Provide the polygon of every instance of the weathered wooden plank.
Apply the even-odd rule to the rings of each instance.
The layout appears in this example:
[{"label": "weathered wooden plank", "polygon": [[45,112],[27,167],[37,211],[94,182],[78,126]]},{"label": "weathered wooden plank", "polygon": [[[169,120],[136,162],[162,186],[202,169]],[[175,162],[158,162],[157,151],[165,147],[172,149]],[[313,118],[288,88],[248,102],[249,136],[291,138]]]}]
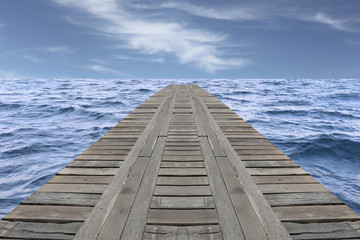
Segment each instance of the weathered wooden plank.
[{"label": "weathered wooden plank", "polygon": [[95,206],[95,205],[99,200],[101,196],[100,194],[91,194],[69,193],[47,192],[36,192],[34,193],[21,204],[30,205],[57,205],[80,206]]},{"label": "weathered wooden plank", "polygon": [[65,192],[72,193],[88,193],[101,194],[106,190],[107,186],[108,185],[100,184],[45,184],[36,191],[43,192],[62,192],[67,193]]},{"label": "weathered wooden plank", "polygon": [[[151,201],[156,183],[156,176],[159,170],[160,166],[161,158],[166,141],[166,137],[159,137],[154,149],[153,153],[151,157],[147,168],[143,176],[142,181],[135,199],[133,205],[136,207],[133,207],[128,217],[128,219],[125,225],[120,238],[125,240],[130,239],[140,239],[143,235],[147,220],[144,216],[148,211],[151,205]],[[173,107],[173,102],[172,104],[169,111],[172,111]],[[108,232],[103,236],[108,236]]]},{"label": "weathered wooden plank", "polygon": [[175,147],[173,146],[182,147],[197,146],[199,146],[199,142],[197,141],[191,141],[187,142],[181,141],[167,141],[166,146],[168,146]]},{"label": "weathered wooden plank", "polygon": [[107,150],[93,149],[89,149],[85,151],[81,154],[92,155],[126,155],[131,151],[127,149],[121,150]]},{"label": "weathered wooden plank", "polygon": [[263,155],[247,154],[249,155],[243,154],[238,154],[239,158],[242,160],[257,160],[261,161],[262,160],[292,160],[289,157],[283,154],[281,155]]},{"label": "weathered wooden plank", "polygon": [[236,149],[235,152],[241,155],[253,154],[258,155],[278,155],[285,154],[280,151],[281,150],[275,149],[265,149],[267,150],[261,149],[263,150],[255,149]]},{"label": "weathered wooden plank", "polygon": [[195,151],[187,150],[183,151],[185,150],[179,151],[169,151],[165,150],[164,153],[164,155],[177,156],[197,156],[202,155],[202,152],[200,151]]},{"label": "weathered wooden plank", "polygon": [[202,162],[161,162],[161,163],[160,167],[163,168],[205,168],[205,164]]},{"label": "weathered wooden plank", "polygon": [[12,221],[21,221],[44,222],[59,222],[57,223],[64,222],[80,222],[84,221],[88,217],[90,213],[93,208],[91,207],[82,207],[76,206],[78,207],[68,206],[48,206],[26,205],[20,205],[2,219]]},{"label": "weathered wooden plank", "polygon": [[155,186],[154,196],[211,196],[211,190],[209,186]]},{"label": "weathered wooden plank", "polygon": [[268,194],[264,195],[266,199],[272,207],[281,206],[287,206],[308,205],[330,205],[343,204],[343,202],[339,200],[336,196],[329,192],[316,192],[308,193],[310,192],[306,192],[304,193],[293,193],[283,194],[285,193],[279,194]]},{"label": "weathered wooden plank", "polygon": [[189,239],[197,239],[196,237],[192,238],[190,237],[193,235],[198,235],[196,234],[205,235],[210,234],[221,233],[221,231],[219,225],[215,225],[195,226],[177,226],[157,225],[147,225],[145,231],[147,233],[165,235],[169,237],[171,237],[171,235],[175,235],[179,234],[180,235],[184,235],[189,237]]},{"label": "weathered wooden plank", "polygon": [[318,183],[316,184],[270,184],[258,185],[259,188],[264,194],[269,193],[290,193],[311,192],[328,192],[328,190],[320,184]]},{"label": "weathered wooden plank", "polygon": [[308,175],[287,176],[280,176],[282,175],[278,176],[252,176],[252,178],[256,184],[276,184],[299,183],[318,183],[312,176]]},{"label": "weathered wooden plank", "polygon": [[132,199],[128,200],[123,198],[126,197],[131,197],[133,196],[122,195],[125,196],[120,198],[118,197],[122,190],[124,194],[128,188],[120,188],[129,176],[134,169],[138,169],[134,166],[139,162],[135,160],[140,154],[149,135],[153,132],[153,128],[158,128],[157,126],[162,124],[162,121],[157,121],[158,119],[162,119],[166,113],[168,108],[173,101],[172,95],[173,91],[176,87],[171,86],[167,88],[171,88],[169,96],[164,97],[156,113],[142,134],[137,143],[128,155],[124,163],[115,177],[115,180],[110,184],[106,196],[105,193],[101,202],[95,206],[92,214],[79,231],[74,239],[94,239],[102,231],[107,232],[106,230],[109,225],[108,223],[115,223],[117,228],[108,235],[116,234],[117,229],[121,233],[126,220],[122,213],[120,221],[107,221],[112,218],[111,214],[116,214],[120,211],[113,209],[125,209],[125,215],[127,215],[128,210],[132,203]]},{"label": "weathered wooden plank", "polygon": [[268,149],[266,150],[271,150],[278,149],[274,146],[269,144],[270,145],[235,145],[232,147],[236,150],[263,150]]},{"label": "weathered wooden plank", "polygon": [[302,206],[280,207],[273,207],[274,212],[282,221],[293,222],[320,222],[343,221],[347,221],[360,220],[360,216],[357,214],[346,205],[328,205],[324,206]]},{"label": "weathered wooden plank", "polygon": [[299,167],[295,162],[290,160],[291,161],[246,161],[244,160],[242,161],[246,168],[280,168]]},{"label": "weathered wooden plank", "polygon": [[194,151],[198,150],[199,151],[201,150],[200,146],[166,146],[164,150],[169,151],[184,151],[189,150]]},{"label": "weathered wooden plank", "polygon": [[97,145],[92,145],[90,148],[94,150],[132,150],[130,149],[134,146],[132,145],[99,145],[95,144]]},{"label": "weathered wooden plank", "polygon": [[92,161],[84,161],[86,160],[78,161],[75,160],[66,166],[68,167],[77,168],[75,167],[84,168],[88,167],[107,168],[119,168],[121,165],[123,161],[105,161],[107,160],[96,161],[90,160]]},{"label": "weathered wooden plank", "polygon": [[63,176],[56,175],[47,182],[50,183],[74,183],[74,184],[78,183],[89,184],[109,184],[111,181],[113,177],[114,176],[73,176],[61,175]]},{"label": "weathered wooden plank", "polygon": [[[200,97],[197,97],[194,93],[194,98],[197,98],[199,104],[198,105],[202,108],[205,115],[204,118],[209,120],[208,122],[214,131],[228,158],[235,171],[238,173],[237,176],[244,185],[247,188],[245,189],[251,198],[250,200],[266,232],[268,237],[271,239],[291,239],[288,233],[277,217],[276,217],[271,208],[260,192],[256,185],[252,180],[245,167],[239,160],[239,158],[235,151],[232,147],[228,139],[224,135],[218,125],[214,119],[208,111],[206,111],[207,107]],[[268,140],[264,139],[252,139],[261,143],[268,142]],[[234,142],[240,143],[239,138]],[[198,87],[194,87],[194,89],[201,89]],[[215,203],[216,205],[216,198]]]},{"label": "weathered wooden plank", "polygon": [[199,225],[203,224],[204,225],[217,224],[218,222],[217,215],[215,209],[202,209],[182,210],[150,209],[148,217],[148,224],[152,225],[156,224],[163,225],[173,225],[177,226],[188,225],[186,226],[193,225]]},{"label": "weathered wooden plank", "polygon": [[360,222],[337,222],[315,223],[301,223],[283,222],[286,228],[292,236],[293,239],[335,239],[349,239],[360,238],[360,231],[353,228],[351,224],[356,224],[360,225]]},{"label": "weathered wooden plank", "polygon": [[81,222],[65,223],[48,223],[26,222],[11,222],[3,220],[0,223],[0,233],[1,239],[7,238],[16,239],[57,239],[61,240],[66,239],[72,239],[77,231],[80,227],[82,223]]},{"label": "weathered wooden plank", "polygon": [[75,167],[77,168],[70,167],[66,167],[57,174],[59,175],[86,175],[97,176],[95,175],[102,176],[113,176],[117,172],[118,168],[99,168],[101,167],[93,168],[87,167],[83,168]]},{"label": "weathered wooden plank", "polygon": [[162,160],[165,161],[203,161],[203,156],[177,156],[163,155]]},{"label": "weathered wooden plank", "polygon": [[215,208],[214,202],[212,197],[163,197],[153,196],[151,204],[151,208],[156,209],[154,208],[160,209],[158,208],[183,209],[189,209],[210,208]]},{"label": "weathered wooden plank", "polygon": [[179,233],[175,234],[163,234],[149,233],[145,232],[144,235],[143,239],[146,240],[175,240],[180,239],[199,240],[218,240],[222,239],[222,237],[221,233],[203,234],[204,233],[199,234],[195,233],[191,235],[187,234],[183,234]]},{"label": "weathered wooden plank", "polygon": [[127,155],[89,155],[81,154],[75,159],[78,160],[108,160],[121,161],[125,160],[125,159]]},{"label": "weathered wooden plank", "polygon": [[161,176],[206,176],[207,174],[207,172],[205,168],[160,168],[158,175]]},{"label": "weathered wooden plank", "polygon": [[[228,206],[232,206],[231,200],[227,192],[225,184],[220,171],[218,167],[214,156],[211,149],[210,144],[207,137],[199,137],[201,146],[204,156],[206,167],[208,171],[209,177],[209,181],[211,185],[213,192],[214,201],[218,215],[219,221],[223,234],[224,239],[235,239],[233,238],[241,239],[245,239],[244,235],[234,209]],[[202,124],[200,118],[198,123]],[[200,117],[197,115],[198,119]],[[195,106],[195,102],[193,105]]]},{"label": "weathered wooden plank", "polygon": [[268,176],[271,175],[308,175],[308,173],[299,167],[297,168],[293,167],[291,168],[247,168],[247,169],[252,176],[266,175]]},{"label": "weathered wooden plank", "polygon": [[170,185],[168,186],[177,185],[189,185],[187,186],[194,185],[209,185],[208,177],[196,176],[198,177],[191,177],[187,176],[181,177],[163,177],[159,176],[157,179],[157,185]]}]

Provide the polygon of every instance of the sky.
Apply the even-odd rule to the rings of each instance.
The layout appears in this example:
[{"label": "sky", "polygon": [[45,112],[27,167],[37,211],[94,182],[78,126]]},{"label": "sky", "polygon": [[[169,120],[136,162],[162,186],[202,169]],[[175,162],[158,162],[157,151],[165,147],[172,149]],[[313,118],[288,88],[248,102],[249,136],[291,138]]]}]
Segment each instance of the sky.
[{"label": "sky", "polygon": [[243,78],[360,78],[360,1],[356,0],[273,0],[269,1],[211,0],[145,0],[139,1],[123,0],[0,0],[0,78]]}]

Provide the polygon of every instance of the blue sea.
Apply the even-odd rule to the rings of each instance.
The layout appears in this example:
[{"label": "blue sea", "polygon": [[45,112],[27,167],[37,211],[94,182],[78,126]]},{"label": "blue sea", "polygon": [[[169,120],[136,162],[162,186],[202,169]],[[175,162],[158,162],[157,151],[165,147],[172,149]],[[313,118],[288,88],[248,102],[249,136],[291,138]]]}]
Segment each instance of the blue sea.
[{"label": "blue sea", "polygon": [[2,79],[0,83],[0,219],[3,217],[110,129],[143,101],[167,85],[177,83],[190,83],[199,85],[220,99],[326,187],[358,213],[360,213],[360,79],[199,79],[195,80],[181,79],[24,79],[9,80]]}]

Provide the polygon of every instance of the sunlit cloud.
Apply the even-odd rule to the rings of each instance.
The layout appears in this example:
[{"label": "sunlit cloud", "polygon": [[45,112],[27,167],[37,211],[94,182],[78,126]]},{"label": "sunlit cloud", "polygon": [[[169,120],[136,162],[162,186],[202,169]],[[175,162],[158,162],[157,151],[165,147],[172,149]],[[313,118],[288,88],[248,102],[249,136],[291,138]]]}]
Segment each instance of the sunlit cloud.
[{"label": "sunlit cloud", "polygon": [[134,15],[129,7],[125,8],[120,1],[110,0],[97,1],[93,0],[80,0],[76,1],[68,0],[54,0],[65,7],[76,8],[89,15],[93,19],[97,20],[91,24],[101,35],[109,38],[118,40],[120,45],[125,48],[137,50],[140,54],[169,54],[175,56],[181,64],[193,64],[199,68],[208,72],[212,72],[232,67],[239,67],[244,65],[245,61],[241,59],[228,59],[220,49],[221,45],[227,40],[227,35],[189,27],[188,24],[169,21],[168,19],[154,19],[141,14]]}]

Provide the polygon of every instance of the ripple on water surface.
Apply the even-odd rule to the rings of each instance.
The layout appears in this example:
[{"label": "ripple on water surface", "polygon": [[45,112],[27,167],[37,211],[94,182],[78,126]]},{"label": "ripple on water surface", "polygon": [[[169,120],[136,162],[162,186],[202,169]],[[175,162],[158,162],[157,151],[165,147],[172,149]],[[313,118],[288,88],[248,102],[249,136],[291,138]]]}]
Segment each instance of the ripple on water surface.
[{"label": "ripple on water surface", "polygon": [[360,79],[343,80],[279,79],[199,79],[192,80],[180,79],[62,79],[31,79],[9,80],[0,80],[0,207],[0,218],[5,215],[88,147],[142,102],[165,86],[176,83],[190,83],[199,85],[220,99],[294,160],[360,214],[360,90]]}]

